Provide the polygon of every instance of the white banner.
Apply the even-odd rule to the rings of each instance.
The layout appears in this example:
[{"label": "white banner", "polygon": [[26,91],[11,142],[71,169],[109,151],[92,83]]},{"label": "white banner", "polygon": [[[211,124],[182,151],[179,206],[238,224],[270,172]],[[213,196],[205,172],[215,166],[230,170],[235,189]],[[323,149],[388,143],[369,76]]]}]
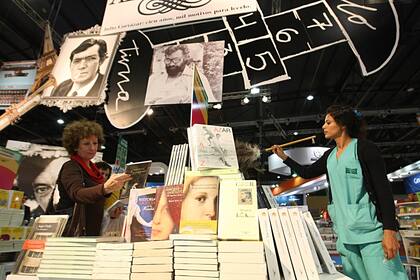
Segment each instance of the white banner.
[{"label": "white banner", "polygon": [[171,25],[177,23],[201,20],[211,18],[256,11],[257,7],[257,0],[161,0],[108,0],[102,24],[101,35],[109,34],[131,30],[135,30],[158,26]]}]

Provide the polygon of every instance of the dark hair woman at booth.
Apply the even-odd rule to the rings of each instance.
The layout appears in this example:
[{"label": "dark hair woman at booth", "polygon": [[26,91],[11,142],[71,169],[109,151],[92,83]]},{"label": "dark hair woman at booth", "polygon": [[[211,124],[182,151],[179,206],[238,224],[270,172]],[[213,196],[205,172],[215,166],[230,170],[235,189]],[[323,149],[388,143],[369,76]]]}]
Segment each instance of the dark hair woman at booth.
[{"label": "dark hair woman at booth", "polygon": [[338,237],[337,244],[337,249],[342,258],[344,273],[353,279],[371,280],[394,279],[408,279],[398,254],[399,244],[397,238],[398,224],[396,217],[391,188],[387,179],[384,162],[378,149],[373,143],[364,139],[364,124],[360,112],[346,106],[333,105],[328,108],[322,128],[326,139],[335,140],[336,147],[327,150],[321,158],[310,166],[302,166],[286,155],[281,147],[274,145],[273,150],[288,166],[303,178],[310,178],[326,174],[330,185],[331,200],[328,210]]}]

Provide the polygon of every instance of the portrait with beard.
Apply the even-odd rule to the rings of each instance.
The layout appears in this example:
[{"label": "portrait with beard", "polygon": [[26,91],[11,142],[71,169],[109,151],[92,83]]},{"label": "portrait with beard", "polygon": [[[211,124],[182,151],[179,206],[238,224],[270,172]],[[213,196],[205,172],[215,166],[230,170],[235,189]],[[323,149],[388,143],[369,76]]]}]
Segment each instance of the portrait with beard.
[{"label": "portrait with beard", "polygon": [[[195,65],[200,73],[201,80],[208,96],[209,102],[216,102],[221,101],[221,89],[220,92],[220,97],[216,98],[214,94],[214,88],[219,92],[218,88],[221,83],[223,73],[205,66],[209,65],[222,66],[223,70],[223,42],[209,42],[207,43],[198,43],[174,45],[156,48],[154,50],[150,74],[145,101],[145,105],[181,104],[186,103],[190,103],[193,89],[193,71]],[[210,80],[208,74],[217,72],[220,72],[221,76]],[[206,55],[209,49],[212,55]],[[220,53],[220,55],[214,55],[214,53]]]}]

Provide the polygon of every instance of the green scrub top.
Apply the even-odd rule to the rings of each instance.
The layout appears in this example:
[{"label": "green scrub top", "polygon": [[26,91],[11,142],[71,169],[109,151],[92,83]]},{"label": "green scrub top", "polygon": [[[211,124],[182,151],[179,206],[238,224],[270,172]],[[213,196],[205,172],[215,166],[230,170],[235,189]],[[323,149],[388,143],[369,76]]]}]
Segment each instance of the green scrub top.
[{"label": "green scrub top", "polygon": [[370,200],[363,183],[363,176],[361,166],[358,159],[357,152],[357,139],[352,139],[339,158],[336,157],[337,147],[331,152],[327,160],[327,166],[330,188],[332,195],[332,202],[328,207],[329,214],[333,222],[334,229],[342,243],[347,244],[361,244],[380,241],[383,239],[383,231],[382,224],[377,219],[375,206]]}]

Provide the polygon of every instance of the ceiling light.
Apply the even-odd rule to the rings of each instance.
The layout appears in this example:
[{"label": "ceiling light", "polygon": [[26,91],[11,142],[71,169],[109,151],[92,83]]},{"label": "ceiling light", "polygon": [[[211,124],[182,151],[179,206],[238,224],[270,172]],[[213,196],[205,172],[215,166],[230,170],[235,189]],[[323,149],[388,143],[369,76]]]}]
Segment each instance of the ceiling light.
[{"label": "ceiling light", "polygon": [[260,89],[257,87],[253,88],[252,87],[250,93],[253,94],[259,94],[260,93]]},{"label": "ceiling light", "polygon": [[101,146],[101,150],[107,149],[106,148],[106,146],[102,145]]},{"label": "ceiling light", "polygon": [[218,104],[213,105],[213,109],[217,109],[220,110],[222,108],[222,104],[220,103],[216,103]]},{"label": "ceiling light", "polygon": [[152,108],[149,108],[147,112],[147,116],[148,114],[149,116],[153,114],[154,112]]},{"label": "ceiling light", "polygon": [[295,136],[299,134],[296,130],[294,133],[293,131],[293,135],[295,135]]},{"label": "ceiling light", "polygon": [[311,95],[309,95],[305,98],[310,101],[314,99],[314,96],[310,94]]},{"label": "ceiling light", "polygon": [[59,119],[58,118],[57,123],[61,125],[64,124],[64,120],[63,119]]},{"label": "ceiling light", "polygon": [[249,103],[250,101],[248,97],[244,97],[241,101],[241,104],[244,105]]},{"label": "ceiling light", "polygon": [[271,102],[271,96],[266,96],[266,95],[262,97],[262,101],[265,103],[267,103]]},{"label": "ceiling light", "polygon": [[416,88],[410,87],[405,90],[408,92],[413,92],[415,89]]},{"label": "ceiling light", "polygon": [[292,175],[293,178],[297,177],[297,175],[298,174],[294,173]]}]

